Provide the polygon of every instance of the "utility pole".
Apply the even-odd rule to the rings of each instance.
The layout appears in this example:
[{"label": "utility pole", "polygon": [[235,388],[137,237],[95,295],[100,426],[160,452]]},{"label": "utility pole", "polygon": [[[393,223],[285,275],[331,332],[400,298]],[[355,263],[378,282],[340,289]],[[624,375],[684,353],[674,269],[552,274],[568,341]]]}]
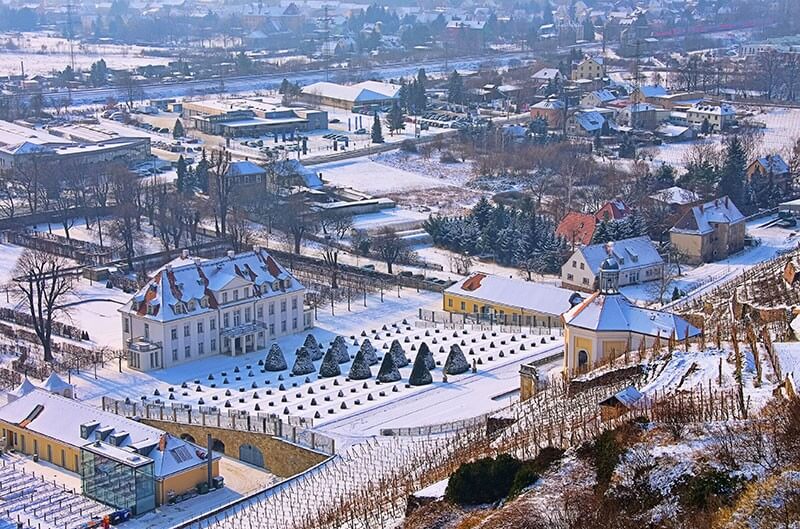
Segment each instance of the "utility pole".
[{"label": "utility pole", "polygon": [[70,53],[70,65],[73,72],[75,71],[74,54],[74,43],[73,41],[74,37],[72,23],[72,3],[70,0],[67,5],[67,11],[66,30],[68,41]]}]

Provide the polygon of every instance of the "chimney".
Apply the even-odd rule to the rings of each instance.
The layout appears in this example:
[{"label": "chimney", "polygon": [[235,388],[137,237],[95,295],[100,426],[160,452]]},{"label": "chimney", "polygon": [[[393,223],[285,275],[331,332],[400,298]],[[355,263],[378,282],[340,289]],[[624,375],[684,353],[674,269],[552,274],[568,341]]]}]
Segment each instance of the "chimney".
[{"label": "chimney", "polygon": [[235,252],[232,250],[228,250],[227,252],[227,256],[231,259],[233,259],[235,255]]},{"label": "chimney", "polygon": [[724,201],[725,199],[725,203],[726,209],[729,205],[729,197],[727,196],[725,196]]},{"label": "chimney", "polygon": [[261,251],[261,246],[259,245],[253,245],[253,252],[256,253],[260,253]]},{"label": "chimney", "polygon": [[195,265],[199,267],[201,263],[201,259],[198,257],[194,257],[193,260]]},{"label": "chimney", "polygon": [[190,254],[188,249],[183,249],[181,253],[181,257],[184,259],[188,259]]},{"label": "chimney", "polygon": [[171,264],[166,264],[165,267],[166,272],[168,272],[168,273],[172,271],[172,267]]}]

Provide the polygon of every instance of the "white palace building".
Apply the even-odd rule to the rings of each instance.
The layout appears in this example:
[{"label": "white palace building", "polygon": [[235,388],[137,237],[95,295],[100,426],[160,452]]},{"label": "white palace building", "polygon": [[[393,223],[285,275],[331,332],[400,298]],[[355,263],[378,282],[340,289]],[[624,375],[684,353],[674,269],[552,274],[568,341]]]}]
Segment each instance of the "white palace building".
[{"label": "white palace building", "polygon": [[143,371],[167,368],[217,354],[239,355],[264,349],[277,338],[312,328],[314,324],[313,311],[304,307],[305,287],[264,249],[255,246],[253,251],[237,254],[230,250],[225,257],[214,259],[189,258],[188,253],[166,265],[120,309],[123,336],[129,367]]}]

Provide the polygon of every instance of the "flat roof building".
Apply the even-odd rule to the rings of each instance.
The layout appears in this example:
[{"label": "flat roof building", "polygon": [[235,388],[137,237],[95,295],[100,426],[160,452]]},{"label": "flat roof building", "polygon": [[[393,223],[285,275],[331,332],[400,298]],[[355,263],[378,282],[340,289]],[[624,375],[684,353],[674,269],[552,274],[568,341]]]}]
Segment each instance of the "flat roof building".
[{"label": "flat roof building", "polygon": [[213,99],[198,101],[184,101],[182,107],[182,116],[187,120],[188,126],[208,134],[236,137],[255,137],[276,134],[328,129],[328,117],[327,112],[299,107],[288,107],[263,99],[249,98],[247,99]]}]

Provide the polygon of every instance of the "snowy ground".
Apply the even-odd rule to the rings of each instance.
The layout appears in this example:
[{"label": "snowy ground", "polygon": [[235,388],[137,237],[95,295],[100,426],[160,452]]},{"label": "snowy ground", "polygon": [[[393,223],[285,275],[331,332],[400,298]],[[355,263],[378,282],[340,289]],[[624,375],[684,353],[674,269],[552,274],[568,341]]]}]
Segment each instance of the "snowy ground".
[{"label": "snowy ground", "polygon": [[[0,75],[17,74],[21,72],[20,61],[24,61],[25,73],[29,76],[60,71],[71,62],[69,41],[61,37],[40,32],[9,32],[0,34],[0,42],[3,46],[0,50]],[[88,70],[91,64],[103,58],[110,69],[125,69],[148,65],[167,64],[172,58],[147,56],[142,54],[151,48],[132,45],[96,44],[74,43],[74,61],[76,69]],[[7,49],[7,43],[12,43],[15,49]]]},{"label": "snowy ground", "polygon": [[[96,219],[89,218],[90,224],[88,228],[83,217],[72,219],[73,224],[69,230],[70,238],[77,240],[92,242],[98,244],[100,241],[100,235],[97,229]],[[153,236],[152,230],[148,230],[147,222],[143,221],[143,230],[137,233],[135,245],[138,254],[146,254],[160,252],[164,249],[161,242],[158,238]],[[65,237],[65,231],[63,225],[55,223],[49,224],[41,224],[29,227],[35,231],[42,232],[48,232]],[[102,231],[103,242],[106,246],[110,245],[114,246],[118,245],[109,237],[111,220],[106,218],[101,220],[103,226]]]},{"label": "snowy ground", "polygon": [[379,195],[416,190],[421,190],[451,185],[433,176],[428,176],[384,165],[366,157],[362,157],[324,164],[313,167],[317,172],[321,172],[323,180],[337,186],[353,188],[370,194]]}]

